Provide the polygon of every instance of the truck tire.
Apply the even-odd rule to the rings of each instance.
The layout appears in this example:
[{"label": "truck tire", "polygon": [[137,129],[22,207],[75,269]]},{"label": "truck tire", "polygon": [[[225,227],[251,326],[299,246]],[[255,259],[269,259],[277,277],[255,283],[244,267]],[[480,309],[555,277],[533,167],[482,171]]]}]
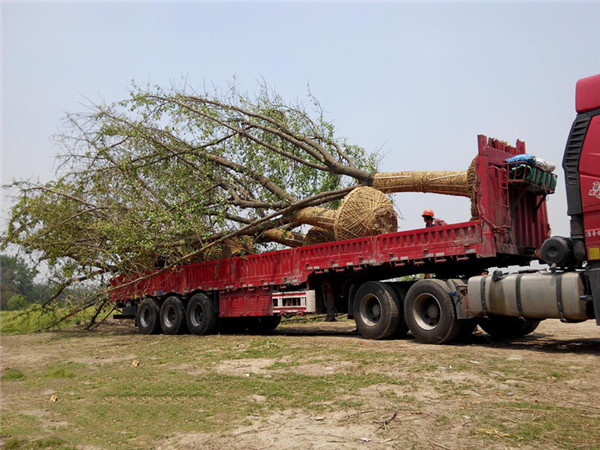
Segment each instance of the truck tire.
[{"label": "truck tire", "polygon": [[186,320],[189,331],[194,334],[199,335],[211,334],[215,329],[217,324],[217,315],[213,306],[213,302],[205,294],[197,293],[189,299],[186,311]]},{"label": "truck tire", "polygon": [[220,318],[214,331],[220,334],[230,334],[241,333],[246,331],[248,327],[248,323],[246,318]]},{"label": "truck tire", "polygon": [[362,336],[371,339],[382,339],[393,335],[398,329],[400,322],[400,304],[395,290],[387,284],[374,281],[370,281],[363,284],[358,290],[355,297],[354,306],[354,315],[358,330]]},{"label": "truck tire", "polygon": [[405,287],[397,283],[386,283],[393,288],[397,296],[398,304],[399,324],[397,329],[393,336],[396,338],[405,338],[409,330],[405,320],[403,307],[407,291]]},{"label": "truck tire", "polygon": [[466,342],[470,341],[473,333],[478,324],[477,319],[464,319],[459,321],[460,330],[455,340],[461,342]]},{"label": "truck tire", "polygon": [[527,319],[522,319],[515,317],[510,317],[497,316],[479,320],[479,325],[487,334],[496,339],[507,339],[523,337],[533,332],[538,326],[540,322],[539,320]]},{"label": "truck tire", "polygon": [[277,315],[272,316],[268,316],[254,317],[249,318],[248,323],[248,330],[253,333],[268,333],[274,331],[281,322],[281,316]]},{"label": "truck tire", "polygon": [[425,279],[417,282],[407,292],[404,305],[404,314],[408,327],[417,340],[423,343],[436,344],[446,343],[456,338],[462,329],[462,325],[457,319],[449,289],[443,281],[432,279]]},{"label": "truck tire", "polygon": [[149,297],[145,297],[139,305],[136,317],[136,323],[140,332],[148,335],[153,334],[157,334],[161,331],[159,316],[159,307],[157,301]]},{"label": "truck tire", "polygon": [[169,296],[163,303],[160,309],[160,325],[164,334],[173,335],[180,333],[185,332],[186,328],[185,306],[181,299],[175,296]]}]

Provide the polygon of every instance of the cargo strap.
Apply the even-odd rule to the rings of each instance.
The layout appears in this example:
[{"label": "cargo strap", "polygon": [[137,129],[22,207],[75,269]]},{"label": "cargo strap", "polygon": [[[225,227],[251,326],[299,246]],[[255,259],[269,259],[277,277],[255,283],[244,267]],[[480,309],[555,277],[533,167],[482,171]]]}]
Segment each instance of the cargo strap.
[{"label": "cargo strap", "polygon": [[486,280],[487,280],[489,276],[483,276],[481,280],[480,287],[480,296],[482,308],[482,311],[485,318],[488,318],[488,312],[486,303],[485,298],[485,290]]},{"label": "cargo strap", "polygon": [[561,274],[557,274],[555,275],[556,279],[556,295],[558,311],[559,311],[561,318],[561,320],[565,320],[564,313],[564,308],[562,300],[562,276]]},{"label": "cargo strap", "polygon": [[519,314],[519,316],[522,320],[524,318],[523,313],[522,303],[521,286],[521,279],[523,275],[524,274],[518,274],[515,281],[516,298],[516,302],[517,310]]}]

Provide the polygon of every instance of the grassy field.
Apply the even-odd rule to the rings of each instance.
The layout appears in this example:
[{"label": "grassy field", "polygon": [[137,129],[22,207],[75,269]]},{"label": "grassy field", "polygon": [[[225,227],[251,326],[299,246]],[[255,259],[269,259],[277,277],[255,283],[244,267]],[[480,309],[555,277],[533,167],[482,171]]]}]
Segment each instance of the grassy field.
[{"label": "grassy field", "polygon": [[3,448],[312,448],[490,448],[598,448],[600,444],[600,333],[594,323],[567,325],[546,321],[533,336],[511,343],[494,343],[480,332],[470,344],[450,346],[423,345],[410,340],[369,341],[352,334],[353,322],[332,323],[284,323],[273,335],[141,336],[129,325],[106,325],[93,332],[70,331],[2,336],[1,440]]},{"label": "grassy field", "polygon": [[[54,306],[43,308],[38,303],[25,310],[7,311],[0,311],[0,332],[5,335],[10,334],[22,334],[36,332],[42,330],[49,330],[53,331],[68,328],[87,325],[90,319],[95,313],[92,308],[75,313],[76,305],[58,307]],[[111,312],[108,308],[99,315],[99,322]]]}]

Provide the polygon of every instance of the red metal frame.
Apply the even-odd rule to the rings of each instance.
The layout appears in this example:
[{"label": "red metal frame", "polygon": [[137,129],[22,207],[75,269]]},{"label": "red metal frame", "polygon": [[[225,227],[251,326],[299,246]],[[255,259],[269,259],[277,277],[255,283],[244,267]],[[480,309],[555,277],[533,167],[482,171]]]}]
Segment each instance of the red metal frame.
[{"label": "red metal frame", "polygon": [[157,271],[138,281],[133,278],[120,277],[110,281],[114,289],[110,298],[115,301],[123,301],[151,296],[162,296],[173,293],[186,294],[198,291],[219,292],[219,316],[225,317],[270,315],[273,311],[272,294],[278,288],[306,286],[310,276],[324,273],[351,272],[384,265],[392,269],[412,265],[417,272],[420,265],[435,263],[448,268],[450,264],[475,258],[490,260],[500,255],[527,256],[540,246],[549,231],[546,207],[542,196],[526,190],[516,191],[509,186],[505,159],[525,152],[525,144],[519,141],[515,147],[494,139],[478,136],[479,151],[476,163],[479,219],[456,224],[386,234],[214,261],[189,264],[163,271]]}]

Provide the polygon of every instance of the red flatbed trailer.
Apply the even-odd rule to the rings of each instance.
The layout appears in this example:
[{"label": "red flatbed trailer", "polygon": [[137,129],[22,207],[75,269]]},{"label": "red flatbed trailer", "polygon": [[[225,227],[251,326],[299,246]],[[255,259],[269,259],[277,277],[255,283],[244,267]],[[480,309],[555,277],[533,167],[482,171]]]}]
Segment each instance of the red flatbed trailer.
[{"label": "red flatbed trailer", "polygon": [[[541,280],[517,277],[515,307],[503,305],[494,292],[515,283],[511,277],[501,281],[501,275],[479,277],[483,270],[491,266],[525,265],[531,262],[550,234],[545,198],[554,191],[557,176],[535,165],[506,162],[512,157],[525,154],[525,144],[518,140],[515,146],[480,135],[475,163],[476,172],[477,218],[466,222],[334,242],[200,263],[192,263],[133,277],[112,279],[111,299],[124,309],[123,317],[135,317],[140,330],[145,333],[163,332],[173,335],[186,327],[195,334],[206,334],[218,329],[219,322],[235,320],[243,327],[269,329],[276,327],[282,315],[312,312],[345,313],[356,319],[358,328],[364,336],[375,339],[405,333],[408,328],[420,341],[445,343],[459,335],[469,334],[477,323],[483,323],[497,334],[525,334],[533,330],[540,318],[555,317],[577,320],[594,317],[591,294],[588,304],[565,314],[562,294],[558,292],[551,302],[532,308],[531,317],[523,315],[530,302],[537,305],[536,300],[527,300],[538,287],[526,288]],[[421,273],[435,274],[436,278],[412,283],[384,282],[380,281]],[[579,289],[578,296],[591,290],[577,284],[583,275],[565,276],[565,289]],[[584,85],[589,104],[596,105],[595,95],[600,89],[599,82]],[[498,322],[511,333],[496,332]],[[598,176],[599,166],[592,171],[591,178]],[[562,274],[552,282],[562,285]],[[565,304],[577,303],[570,295]],[[588,152],[581,160],[593,158]],[[599,140],[591,145],[596,152]]]}]

